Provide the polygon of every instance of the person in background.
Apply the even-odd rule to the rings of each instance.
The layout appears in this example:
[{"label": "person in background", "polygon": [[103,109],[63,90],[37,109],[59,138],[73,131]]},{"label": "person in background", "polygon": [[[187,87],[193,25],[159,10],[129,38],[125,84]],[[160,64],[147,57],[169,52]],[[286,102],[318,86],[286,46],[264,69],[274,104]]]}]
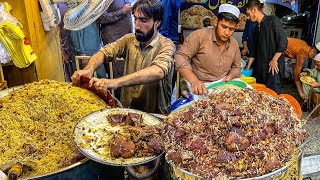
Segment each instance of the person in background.
[{"label": "person in background", "polygon": [[315,64],[315,68],[313,69],[304,68],[303,71],[305,72],[301,72],[299,75],[300,77],[309,76],[310,76],[316,79],[316,82],[311,82],[308,84],[303,83],[302,85],[303,93],[307,95],[308,98],[311,90],[312,89],[317,92],[320,92],[320,54],[317,54],[314,58]]},{"label": "person in background", "polygon": [[124,58],[125,62],[124,76],[114,79],[96,78],[92,78],[88,85],[103,90],[122,88],[120,101],[124,107],[136,109],[151,113],[169,114],[170,110],[170,99],[172,91],[171,82],[172,81],[173,57],[175,51],[175,47],[171,40],[159,34],[158,30],[161,26],[163,15],[163,7],[160,0],[139,0],[134,4],[133,8],[135,27],[135,34],[128,34],[119,39],[115,42],[105,46],[91,58],[87,66],[82,70],[75,72],[71,79],[74,84],[78,84],[82,75],[91,78],[94,71],[99,65],[103,64],[104,60],[113,60],[117,57]]},{"label": "person in background", "polygon": [[[191,33],[186,39],[175,57],[177,70],[180,72],[183,77],[190,85],[189,87],[193,94],[200,95],[207,93],[205,82],[210,82],[222,79],[225,81],[229,81],[240,76],[241,69],[240,52],[237,41],[231,36],[235,30],[240,12],[238,8],[229,4],[222,4],[219,8],[217,28],[206,28],[197,30]],[[188,90],[182,86],[182,92],[181,93],[183,97],[187,98]]]},{"label": "person in background", "polygon": [[162,0],[162,4],[164,8],[164,14],[163,21],[162,25],[159,30],[160,34],[161,34],[166,37],[169,38],[177,45],[179,44],[178,23],[179,11],[182,0]]},{"label": "person in background", "polygon": [[[130,0],[113,0],[113,1],[108,8],[102,15],[98,20],[98,23],[100,23],[101,27],[100,33],[103,41],[103,45],[109,44],[114,42],[125,35],[132,32],[132,21],[131,12],[132,8]],[[123,76],[124,67],[124,63],[123,59],[118,61],[114,61],[112,64],[113,73],[113,77],[116,78]],[[108,62],[104,62],[104,65],[110,78],[110,71]],[[115,90],[115,96],[120,100],[121,89],[117,89],[119,90]]]},{"label": "person in background", "polygon": [[203,19],[203,26],[206,27],[211,27],[212,25],[211,21],[209,16],[205,16]]},{"label": "person in background", "polygon": [[64,64],[64,71],[66,83],[71,81],[70,77],[71,77],[75,70],[74,55],[72,54],[73,50],[72,44],[69,32],[69,30],[64,29],[64,24],[63,19],[64,15],[68,8],[66,4],[64,3],[59,3],[59,5],[58,5],[61,16],[62,21],[61,22],[59,25],[60,29],[61,45],[62,56]]},{"label": "person in background", "polygon": [[274,16],[268,16],[263,13],[263,4],[258,0],[250,0],[245,6],[245,10],[248,17],[252,22],[256,22],[257,26],[254,30],[252,40],[252,49],[249,53],[249,61],[246,69],[250,69],[253,62],[256,58],[256,65],[253,71],[253,75],[256,79],[257,83],[261,83],[278,93],[280,93],[280,88],[282,87],[282,83],[284,74],[285,62],[283,54],[287,47],[287,37],[281,22],[278,17]]},{"label": "person in background", "polygon": [[[99,27],[97,21],[94,22],[81,30],[74,31],[70,30],[70,36],[72,41],[74,53],[77,56],[91,56],[100,49],[100,40]],[[104,66],[103,64],[98,67],[96,71],[98,79],[99,78],[105,78],[106,76],[106,71]],[[83,59],[80,64],[82,64],[82,67],[85,67],[88,63],[89,59]]]},{"label": "person in background", "polygon": [[[161,34],[165,37],[169,38],[172,40],[176,47],[176,52],[179,48],[179,41],[180,43],[178,28],[179,12],[182,0],[162,0],[162,4],[164,8],[164,13],[163,22],[159,30],[160,34]],[[174,69],[172,83],[173,90],[172,97],[172,101],[175,101],[176,97],[176,93],[175,89],[176,89],[175,85],[177,77],[177,72],[174,67]]]},{"label": "person in background", "polygon": [[246,22],[242,37],[242,40],[243,48],[241,52],[242,56],[244,56],[248,55],[251,49],[252,49],[251,45],[252,47],[252,38],[253,32],[257,24],[253,22],[248,19]]},{"label": "person in background", "polygon": [[318,52],[317,48],[313,47],[310,47],[305,41],[295,38],[288,38],[288,45],[286,50],[285,51],[285,56],[289,58],[290,60],[295,59],[296,63],[294,67],[293,75],[294,81],[295,83],[300,96],[303,100],[308,98],[307,94],[304,93],[302,89],[301,82],[299,78],[302,69],[307,67],[307,63],[309,62],[304,60],[312,59],[315,57]]}]

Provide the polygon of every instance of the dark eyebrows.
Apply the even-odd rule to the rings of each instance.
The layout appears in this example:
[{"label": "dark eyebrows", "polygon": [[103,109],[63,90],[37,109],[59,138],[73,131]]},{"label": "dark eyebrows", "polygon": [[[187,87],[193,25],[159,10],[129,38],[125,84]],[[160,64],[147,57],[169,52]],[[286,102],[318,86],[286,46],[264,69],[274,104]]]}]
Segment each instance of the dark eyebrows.
[{"label": "dark eyebrows", "polygon": [[143,20],[147,21],[151,19],[150,18],[144,17],[138,17],[134,16],[134,19]]}]

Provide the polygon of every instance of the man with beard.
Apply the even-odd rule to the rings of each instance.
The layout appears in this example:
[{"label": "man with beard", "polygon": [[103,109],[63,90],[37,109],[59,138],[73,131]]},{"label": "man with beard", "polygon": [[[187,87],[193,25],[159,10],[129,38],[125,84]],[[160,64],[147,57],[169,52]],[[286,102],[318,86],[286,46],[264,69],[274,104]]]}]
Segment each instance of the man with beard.
[{"label": "man with beard", "polygon": [[245,7],[246,13],[250,20],[257,23],[257,27],[254,29],[252,43],[252,49],[249,53],[249,61],[247,67],[249,70],[253,62],[255,59],[255,67],[253,70],[253,75],[258,83],[264,84],[269,88],[273,90],[278,93],[280,93],[280,88],[282,87],[284,72],[285,62],[283,54],[287,47],[287,37],[281,22],[278,17],[274,16],[268,16],[263,13],[263,4],[258,0],[250,0]]},{"label": "man with beard", "polygon": [[86,76],[91,78],[93,73],[98,66],[103,63],[105,59],[110,60],[115,60],[122,57],[125,61],[124,72],[124,76],[114,79],[103,79],[92,78],[89,85],[99,89],[107,90],[121,88],[121,102],[124,107],[133,108],[152,113],[157,113],[168,114],[169,110],[172,87],[171,83],[172,79],[173,55],[175,51],[175,47],[172,41],[159,34],[158,30],[161,25],[163,17],[163,8],[160,0],[139,0],[134,4],[133,9],[135,28],[135,34],[128,34],[119,39],[115,42],[105,46],[91,58],[88,64],[83,70],[77,71],[73,74],[72,78],[73,84],[78,84],[81,76]]},{"label": "man with beard", "polygon": [[[176,56],[176,65],[177,69],[188,83],[188,89],[192,90],[192,94],[201,95],[207,92],[205,82],[210,82],[220,80],[229,81],[235,78],[239,77],[241,71],[240,50],[237,41],[232,37],[231,37],[239,20],[238,19],[240,12],[238,8],[229,4],[222,4],[219,8],[217,27],[200,29],[193,32],[187,37]],[[181,86],[181,95],[188,98],[187,94],[188,92],[186,86]]]}]

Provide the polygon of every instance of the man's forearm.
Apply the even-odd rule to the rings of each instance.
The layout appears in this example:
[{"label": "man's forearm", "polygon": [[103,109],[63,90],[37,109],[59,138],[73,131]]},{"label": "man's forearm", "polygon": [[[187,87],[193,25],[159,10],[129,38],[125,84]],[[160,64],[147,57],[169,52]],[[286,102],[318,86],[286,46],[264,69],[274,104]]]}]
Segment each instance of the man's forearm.
[{"label": "man's forearm", "polygon": [[149,67],[123,77],[118,78],[120,86],[121,87],[135,86],[136,85],[153,83],[154,82],[163,79],[164,75],[164,71],[158,66],[154,65]]},{"label": "man's forearm", "polygon": [[98,52],[91,57],[88,64],[87,65],[84,69],[85,70],[91,70],[93,74],[93,72],[104,62],[104,54],[100,51]]},{"label": "man's forearm", "polygon": [[247,69],[251,69],[250,68],[254,60],[254,58],[250,57],[248,62]]},{"label": "man's forearm", "polygon": [[282,54],[282,52],[277,52],[272,59],[274,60],[278,60]]},{"label": "man's forearm", "polygon": [[182,69],[183,68],[179,68],[178,70],[181,75],[182,75],[184,79],[188,81],[188,82],[192,84],[192,83],[197,81],[199,80],[193,72],[192,70],[184,68]]},{"label": "man's forearm", "polygon": [[240,76],[241,70],[240,68],[232,68],[227,75],[228,76],[232,79],[237,78]]}]

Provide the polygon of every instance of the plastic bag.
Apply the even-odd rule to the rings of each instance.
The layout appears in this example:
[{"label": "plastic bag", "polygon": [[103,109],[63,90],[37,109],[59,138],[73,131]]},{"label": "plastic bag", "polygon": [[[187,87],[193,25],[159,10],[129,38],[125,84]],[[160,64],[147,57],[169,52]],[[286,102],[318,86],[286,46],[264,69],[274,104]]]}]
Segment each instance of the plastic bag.
[{"label": "plastic bag", "polygon": [[19,23],[16,18],[13,17],[9,12],[11,8],[10,5],[5,2],[6,3],[0,3],[0,12],[1,10],[0,17],[0,39],[3,43],[9,54],[13,62],[16,67],[23,68],[27,67],[37,58],[33,50],[30,45],[29,41],[26,38],[19,25]]},{"label": "plastic bag", "polygon": [[11,60],[10,56],[9,55],[7,50],[1,40],[0,42],[0,63],[5,64],[10,62]]}]

